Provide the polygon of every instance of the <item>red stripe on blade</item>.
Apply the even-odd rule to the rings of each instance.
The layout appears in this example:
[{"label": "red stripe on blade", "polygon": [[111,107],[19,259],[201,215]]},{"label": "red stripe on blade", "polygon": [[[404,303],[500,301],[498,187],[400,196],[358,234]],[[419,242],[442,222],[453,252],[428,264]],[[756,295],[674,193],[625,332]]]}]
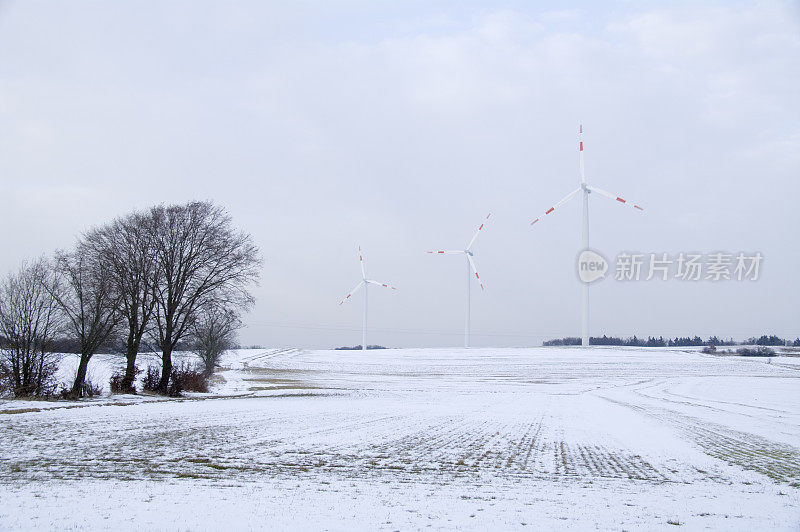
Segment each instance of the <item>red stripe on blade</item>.
[{"label": "red stripe on blade", "polygon": [[551,213],[554,209],[554,207],[552,207],[548,210],[547,210],[545,214],[547,214]]},{"label": "red stripe on blade", "polygon": [[617,197],[616,200],[623,203],[625,203],[627,202],[623,199],[619,197]]},{"label": "red stripe on blade", "polygon": [[643,208],[637,205],[634,205],[634,209],[635,208],[639,210],[642,210],[643,212]]}]

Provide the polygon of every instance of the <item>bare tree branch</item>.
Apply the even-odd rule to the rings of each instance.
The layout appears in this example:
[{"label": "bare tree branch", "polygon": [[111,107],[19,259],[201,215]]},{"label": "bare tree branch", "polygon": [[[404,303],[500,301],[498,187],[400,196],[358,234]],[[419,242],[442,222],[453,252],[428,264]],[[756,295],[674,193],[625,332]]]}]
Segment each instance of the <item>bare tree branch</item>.
[{"label": "bare tree branch", "polygon": [[217,302],[213,302],[203,308],[190,330],[189,337],[192,348],[201,360],[204,367],[204,374],[207,378],[212,375],[222,356],[225,352],[235,347],[237,331],[242,325],[241,318],[235,309],[229,308]]},{"label": "bare tree branch", "polygon": [[80,349],[80,361],[71,393],[72,397],[81,397],[88,364],[91,358],[111,335],[123,315],[119,310],[120,296],[115,292],[111,269],[97,252],[83,242],[79,242],[72,253],[57,252],[55,262],[57,281],[51,294],[65,316],[70,333],[77,339]]},{"label": "bare tree branch", "polygon": [[155,246],[158,280],[153,289],[153,295],[156,302],[156,325],[154,333],[162,353],[162,374],[159,388],[165,393],[172,368],[171,354],[177,344],[195,323],[200,308],[222,302],[228,309],[246,311],[254,301],[249,289],[259,278],[260,257],[250,235],[234,231],[230,218],[223,209],[208,202],[191,202],[185,205],[161,206],[151,209],[156,239]]},{"label": "bare tree branch", "polygon": [[43,258],[29,264],[24,263],[17,273],[9,274],[0,286],[0,336],[3,340],[0,349],[0,374],[5,384],[17,396],[38,396],[52,394],[56,385],[53,376],[56,369],[56,361],[52,354],[52,348],[61,324],[55,301],[51,294],[54,289],[54,278],[47,262]]},{"label": "bare tree branch", "polygon": [[125,374],[120,384],[121,391],[129,393],[136,392],[133,383],[136,373],[135,361],[141,345],[142,339],[150,326],[155,310],[154,288],[157,274],[153,218],[148,214],[135,212],[129,215],[115,219],[112,223],[92,230],[85,234],[83,238],[85,244],[109,269],[114,292],[118,295],[119,307],[127,326],[125,344],[126,366]]}]

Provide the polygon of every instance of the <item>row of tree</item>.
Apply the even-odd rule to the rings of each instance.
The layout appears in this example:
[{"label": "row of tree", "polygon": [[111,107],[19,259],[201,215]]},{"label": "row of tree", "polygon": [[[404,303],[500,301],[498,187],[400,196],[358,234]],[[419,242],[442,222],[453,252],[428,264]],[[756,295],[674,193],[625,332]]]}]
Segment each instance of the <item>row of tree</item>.
[{"label": "row of tree", "polygon": [[191,202],[183,205],[157,206],[145,211],[131,213],[82,234],[71,251],[57,251],[53,258],[44,258],[23,264],[19,271],[8,275],[0,287],[0,376],[16,396],[47,395],[55,384],[51,381],[57,359],[53,354],[57,344],[69,341],[80,355],[78,367],[69,395],[82,397],[89,361],[100,349],[115,344],[125,355],[126,365],[121,391],[134,392],[137,355],[146,344],[161,352],[161,374],[157,389],[164,394],[173,375],[172,354],[179,344],[191,343],[201,356],[207,372],[212,371],[220,353],[229,348],[241,323],[240,317],[254,302],[250,289],[259,279],[261,258],[249,234],[235,230],[226,211],[210,202]]},{"label": "row of tree", "polygon": [[[788,341],[775,335],[764,335],[760,337],[752,337],[743,342],[737,342],[732,339],[722,339],[716,336],[712,336],[705,340],[698,336],[690,337],[678,337],[667,339],[650,336],[646,339],[635,336],[627,338],[603,336],[601,337],[590,337],[590,345],[621,346],[660,347],[715,346],[750,345],[778,346],[791,345],[800,347],[800,338]],[[568,337],[543,341],[543,346],[560,346],[581,345],[581,339],[577,337]]]}]

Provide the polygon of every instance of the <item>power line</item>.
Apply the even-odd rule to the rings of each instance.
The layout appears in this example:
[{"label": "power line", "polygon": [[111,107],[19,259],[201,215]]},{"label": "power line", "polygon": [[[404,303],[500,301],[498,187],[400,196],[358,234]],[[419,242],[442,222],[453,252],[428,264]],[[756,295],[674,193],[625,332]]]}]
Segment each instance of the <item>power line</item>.
[{"label": "power line", "polygon": [[[260,327],[313,330],[320,330],[350,332],[360,332],[362,328],[347,327],[318,324],[294,324],[262,322],[249,322],[246,326],[255,328]],[[471,333],[475,336],[491,338],[531,338],[535,339],[573,337],[577,335],[574,331],[563,332],[535,333],[501,332]],[[370,330],[387,333],[463,337],[463,331],[450,331],[415,329],[381,328],[375,327]],[[758,337],[766,333],[763,331],[756,332],[718,335],[719,338],[743,338]],[[682,332],[653,335],[649,336],[662,336],[666,338],[696,335],[696,332]],[[635,334],[604,333],[605,335],[628,338]],[[775,333],[784,338],[800,336],[796,334],[785,334]],[[648,335],[634,335],[645,339]],[[598,338],[604,334],[593,335]]]},{"label": "power line", "polygon": [[[249,322],[248,327],[254,326],[259,327],[284,328],[315,330],[325,330],[349,332],[360,332],[360,328],[345,327],[314,324],[282,324],[263,322]],[[415,329],[406,329],[384,328],[373,327],[369,330],[384,332],[404,334],[421,334],[451,336],[463,336],[463,331],[454,332],[450,331],[438,331]],[[538,334],[509,332],[507,333],[472,333],[476,336],[489,337],[510,337],[541,338],[560,335],[551,333],[543,334]]]}]

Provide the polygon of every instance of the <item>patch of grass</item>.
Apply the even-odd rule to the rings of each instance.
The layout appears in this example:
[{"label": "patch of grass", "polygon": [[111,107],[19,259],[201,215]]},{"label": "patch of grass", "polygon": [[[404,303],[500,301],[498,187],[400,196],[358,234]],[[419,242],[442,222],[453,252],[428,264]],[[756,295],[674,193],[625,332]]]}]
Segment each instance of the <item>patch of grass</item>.
[{"label": "patch of grass", "polygon": [[0,410],[0,414],[20,414],[34,412],[39,412],[45,409],[37,408],[22,408],[20,409],[10,409]]},{"label": "patch of grass", "polygon": [[199,479],[208,478],[194,473],[188,472],[178,472],[174,475],[178,478],[184,478]]},{"label": "patch of grass", "polygon": [[318,390],[329,389],[322,386],[303,384],[299,383],[297,384],[284,384],[269,386],[252,386],[248,388],[248,391],[253,392],[261,391],[284,390],[309,390],[320,389]]},{"label": "patch of grass", "polygon": [[225,377],[224,376],[217,373],[213,373],[208,379],[208,382],[217,385],[221,385],[226,383],[227,381]]}]

